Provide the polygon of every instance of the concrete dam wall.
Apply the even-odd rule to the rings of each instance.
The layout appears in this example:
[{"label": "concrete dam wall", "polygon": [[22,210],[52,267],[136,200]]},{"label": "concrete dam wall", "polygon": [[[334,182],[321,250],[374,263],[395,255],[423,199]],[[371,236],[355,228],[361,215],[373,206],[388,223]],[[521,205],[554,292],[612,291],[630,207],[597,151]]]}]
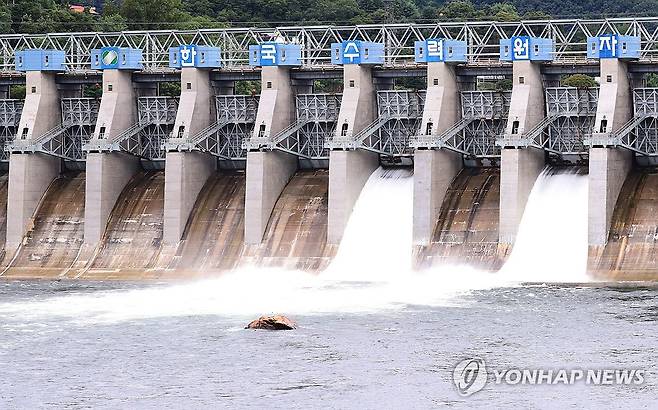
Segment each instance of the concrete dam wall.
[{"label": "concrete dam wall", "polygon": [[500,171],[496,168],[464,168],[451,183],[444,200],[429,245],[415,247],[415,254],[416,267],[420,269],[443,265],[467,265],[493,271],[498,270],[504,261],[505,251],[499,251],[498,236],[498,222],[500,195]]},{"label": "concrete dam wall", "polygon": [[57,277],[70,269],[77,260],[83,243],[84,222],[85,184],[85,172],[65,172],[52,182],[42,199],[37,209],[22,243],[13,259],[9,260],[9,269],[3,274],[10,278],[38,276]]},{"label": "concrete dam wall", "polygon": [[592,274],[598,277],[634,280],[644,280],[655,279],[658,271],[658,204],[658,169],[652,167],[632,171],[622,187],[619,198],[615,207],[607,245],[590,247],[589,264],[589,269]]},{"label": "concrete dam wall", "polygon": [[163,244],[164,186],[164,171],[139,171],[128,183],[119,196],[111,213],[101,241],[96,248],[84,244],[85,172],[66,172],[52,182],[39,205],[23,241],[14,257],[4,262],[8,265],[3,274],[6,278],[28,278],[147,279],[215,274],[248,265],[318,271],[326,268],[337,248],[327,244],[328,170],[308,170],[295,173],[276,202],[261,245],[244,244],[245,175],[243,171],[221,171],[211,175],[199,194],[192,211],[182,240],[176,245]]},{"label": "concrete dam wall", "polygon": [[[637,36],[619,37],[620,51],[596,49],[610,43],[581,32],[582,38],[557,47],[552,38],[537,38],[522,24],[516,30],[528,36],[523,51],[499,29],[481,45],[476,35],[460,39],[411,39],[409,31],[423,37],[425,30],[408,31],[394,46],[368,41],[318,42],[320,49],[308,50],[308,43],[245,44],[244,49],[222,50],[211,39],[198,57],[184,63],[175,45],[140,50],[127,43],[112,50],[127,57],[119,65],[108,65],[99,58],[100,50],[32,50],[18,50],[18,59],[9,55],[1,65],[0,98],[0,135],[5,136],[0,164],[9,173],[0,175],[0,238],[4,251],[2,276],[107,279],[190,277],[252,266],[323,271],[337,254],[357,201],[374,170],[381,166],[413,168],[411,239],[404,246],[419,271],[443,265],[467,265],[496,272],[515,248],[529,199],[546,164],[587,168],[587,226],[590,271],[598,276],[658,278],[658,266],[653,258],[654,171],[658,150],[658,88],[647,87],[650,73],[658,72],[654,50],[641,50],[646,41]],[[329,38],[359,38],[365,28],[328,28]],[[593,77],[589,87],[570,87],[564,78],[577,73]],[[282,28],[282,40],[317,35],[315,31]],[[11,98],[11,85],[24,85],[28,92],[24,99]],[[401,26],[383,26],[381,30],[393,39]],[[381,215],[372,225],[383,225],[400,215]],[[89,97],[88,86],[103,90],[100,96]],[[171,83],[179,83],[180,95],[171,95]],[[614,28],[606,21],[597,23],[602,31]],[[567,220],[546,210],[546,219]],[[221,34],[234,39],[238,28]]]}]

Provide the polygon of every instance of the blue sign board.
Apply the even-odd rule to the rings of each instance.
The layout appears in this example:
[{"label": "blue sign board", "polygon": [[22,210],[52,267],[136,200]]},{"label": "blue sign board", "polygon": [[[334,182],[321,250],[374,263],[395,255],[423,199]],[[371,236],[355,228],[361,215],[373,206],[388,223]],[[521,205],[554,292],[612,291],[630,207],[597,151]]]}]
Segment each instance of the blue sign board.
[{"label": "blue sign board", "polygon": [[26,49],[28,50],[16,51],[15,56],[15,62],[16,70],[21,72],[34,71],[65,71],[65,60],[66,56],[65,52],[61,50],[43,49]]},{"label": "blue sign board", "polygon": [[92,61],[92,68],[101,70],[110,69],[116,69],[137,70],[142,69],[142,51],[139,49],[116,47],[104,47],[100,49],[95,49],[91,51]]},{"label": "blue sign board", "polygon": [[588,47],[587,56],[594,59],[603,58],[636,59],[640,57],[640,38],[633,36],[624,36],[616,34],[608,34],[600,36],[588,38]]},{"label": "blue sign board", "polygon": [[203,68],[217,68],[221,67],[221,51],[219,47],[202,46],[191,44],[187,45],[181,45],[178,47],[173,47],[169,49],[169,68],[184,68],[188,67]]},{"label": "blue sign board", "polygon": [[384,64],[384,44],[380,43],[367,42],[358,40],[348,40],[341,43],[334,43],[331,45],[332,51],[332,63],[341,65],[350,64]]},{"label": "blue sign board", "polygon": [[266,42],[261,44],[249,46],[249,63],[253,66],[297,66],[301,65],[301,46],[297,44],[288,44],[273,42]]},{"label": "blue sign board", "polygon": [[515,36],[508,39],[500,39],[500,60],[505,61],[549,61],[553,60],[553,43],[552,39],[524,36]]},{"label": "blue sign board", "polygon": [[421,41],[415,41],[415,62],[419,63],[436,62],[466,62],[466,54],[467,46],[465,41],[445,39],[429,39]]}]

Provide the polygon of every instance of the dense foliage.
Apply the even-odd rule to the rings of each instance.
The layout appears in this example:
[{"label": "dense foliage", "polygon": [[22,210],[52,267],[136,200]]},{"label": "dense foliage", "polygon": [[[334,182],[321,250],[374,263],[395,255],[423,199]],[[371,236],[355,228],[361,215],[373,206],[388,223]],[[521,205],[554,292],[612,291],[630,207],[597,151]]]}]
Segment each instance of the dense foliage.
[{"label": "dense foliage", "polygon": [[[650,15],[658,15],[658,0],[629,0],[624,2],[607,0],[566,0],[559,2],[532,0],[500,2],[501,0],[377,0],[109,0],[103,1],[95,0],[0,0],[0,31],[7,33],[24,33],[137,30],[160,29],[189,29],[232,26],[266,26],[300,24],[356,24],[390,22],[423,22],[469,20],[487,20],[510,21],[521,19],[583,17]],[[69,4],[102,5],[102,10],[98,15],[87,12],[79,13],[69,11]]]}]

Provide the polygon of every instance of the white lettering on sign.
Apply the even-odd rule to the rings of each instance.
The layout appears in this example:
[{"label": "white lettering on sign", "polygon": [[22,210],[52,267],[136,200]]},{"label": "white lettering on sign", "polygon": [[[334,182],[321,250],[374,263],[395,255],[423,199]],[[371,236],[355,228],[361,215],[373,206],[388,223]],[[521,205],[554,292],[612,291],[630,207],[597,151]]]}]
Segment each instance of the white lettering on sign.
[{"label": "white lettering on sign", "polygon": [[429,57],[437,57],[437,58],[442,60],[443,58],[443,42],[438,40],[428,40],[427,43],[427,52]]},{"label": "white lettering on sign", "polygon": [[529,38],[518,38],[518,37],[514,39],[513,49],[514,55],[514,59],[529,59]]},{"label": "white lettering on sign", "polygon": [[358,59],[360,55],[358,47],[356,43],[354,42],[350,42],[345,45],[343,52],[343,58],[344,62],[347,59],[351,63],[353,63],[355,59]]},{"label": "white lettering on sign", "polygon": [[607,36],[603,36],[599,37],[599,51],[607,54],[612,57],[616,56],[617,45],[618,41],[617,37],[613,35],[609,35]]},{"label": "white lettering on sign", "polygon": [[261,62],[264,60],[268,60],[272,63],[270,64],[275,64],[276,62],[276,46],[273,44],[265,44],[261,45]]},{"label": "white lettering on sign", "polygon": [[183,45],[185,46],[181,46],[180,52],[181,66],[186,67],[193,67],[195,62],[195,58],[197,54],[196,48],[192,46]]}]

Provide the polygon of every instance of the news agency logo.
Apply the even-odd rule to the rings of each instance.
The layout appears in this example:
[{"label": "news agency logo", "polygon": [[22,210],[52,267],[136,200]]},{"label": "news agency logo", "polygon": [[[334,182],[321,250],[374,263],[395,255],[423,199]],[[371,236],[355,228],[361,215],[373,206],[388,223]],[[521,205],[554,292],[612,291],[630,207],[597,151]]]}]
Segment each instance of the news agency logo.
[{"label": "news agency logo", "polygon": [[[638,386],[644,384],[646,379],[646,370],[642,369],[584,369],[580,368],[572,369],[542,369],[536,368],[530,369],[511,368],[507,369],[493,369],[491,382],[495,385],[506,385],[510,386],[521,385],[573,385],[578,383],[588,385],[613,385]],[[467,358],[456,365],[453,371],[453,381],[459,395],[467,397],[483,389],[489,380],[489,375],[484,360],[480,358]]]},{"label": "news agency logo", "polygon": [[480,358],[470,358],[462,361],[457,364],[453,372],[453,381],[459,394],[464,397],[469,396],[481,390],[486,385],[488,376],[484,360]]}]

